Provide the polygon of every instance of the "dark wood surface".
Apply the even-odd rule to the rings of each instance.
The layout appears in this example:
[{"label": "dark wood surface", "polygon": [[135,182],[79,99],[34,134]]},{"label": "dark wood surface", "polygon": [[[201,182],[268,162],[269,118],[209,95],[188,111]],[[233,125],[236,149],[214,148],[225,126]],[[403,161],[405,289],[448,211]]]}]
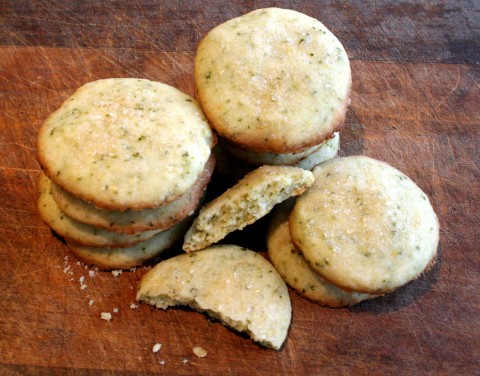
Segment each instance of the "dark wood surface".
[{"label": "dark wood surface", "polygon": [[[344,375],[480,375],[480,255],[479,251],[480,197],[480,3],[476,1],[395,2],[333,1],[277,1],[275,5],[297,10],[322,20],[340,39],[350,56],[353,75],[352,103],[342,135],[341,155],[363,154],[386,161],[409,175],[429,196],[442,224],[438,260],[432,270],[394,293],[350,308],[334,309],[320,307],[291,292],[293,317],[288,338],[281,351],[268,350],[189,309],[156,310],[144,305],[132,311],[137,281],[145,271],[143,267],[116,277],[106,271],[90,276],[89,271],[67,252],[65,244],[44,225],[35,211],[35,184],[39,170],[35,144],[37,132],[44,119],[76,88],[95,79],[110,77],[140,77],[165,82],[193,95],[192,70],[196,45],[205,33],[220,22],[273,2],[187,1],[0,1],[0,237],[0,375],[67,374],[93,375],[174,374],[225,375],[327,374]],[[265,220],[230,237],[230,241],[264,250]],[[209,352],[206,358],[197,358],[191,350],[199,345]],[[101,311],[112,312],[112,322],[100,320]],[[156,342],[164,345],[158,354],[150,351]],[[84,276],[87,287],[82,289],[79,279]]]}]

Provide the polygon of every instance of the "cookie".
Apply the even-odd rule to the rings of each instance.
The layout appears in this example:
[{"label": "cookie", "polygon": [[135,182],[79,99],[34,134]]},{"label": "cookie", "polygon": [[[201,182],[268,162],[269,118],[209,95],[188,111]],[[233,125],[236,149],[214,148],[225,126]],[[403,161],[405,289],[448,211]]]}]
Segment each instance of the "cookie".
[{"label": "cookie", "polygon": [[83,245],[99,247],[127,247],[146,240],[157,234],[160,230],[152,230],[130,235],[131,234],[120,234],[108,231],[86,224],[77,221],[69,217],[61,212],[53,198],[50,188],[51,181],[41,172],[38,181],[38,194],[37,207],[42,220],[54,231],[59,235]]},{"label": "cookie", "polygon": [[221,137],[243,149],[255,152],[286,153],[298,153],[321,143],[343,126],[347,108],[350,103],[351,75],[349,60],[344,48],[337,38],[319,21],[304,14],[291,10],[275,8],[257,10],[230,20],[212,29],[200,42],[195,56],[194,75],[198,100],[211,124]]},{"label": "cookie", "polygon": [[67,245],[72,253],[79,259],[87,264],[94,265],[101,269],[127,269],[141,265],[152,258],[160,255],[165,251],[171,248],[182,238],[190,222],[188,218],[166,230],[158,233],[154,236],[142,242],[129,247],[119,248],[97,247],[91,247],[78,244],[71,240],[67,240]]},{"label": "cookie", "polygon": [[282,166],[262,166],[246,175],[242,180],[212,201],[204,206],[188,231],[185,237],[183,248],[186,252],[198,251],[222,239],[230,232],[241,229],[269,213],[274,206],[292,196],[299,195],[313,183],[313,177],[311,172],[296,167]]},{"label": "cookie", "polygon": [[311,154],[305,158],[299,161],[295,166],[308,170],[312,170],[316,166],[322,162],[337,156],[340,146],[340,133],[335,131],[334,137],[324,142],[322,147],[318,151]]},{"label": "cookie", "polygon": [[165,309],[170,306],[187,305],[199,311],[205,312],[235,330],[247,333],[254,341],[277,350],[281,347],[286,337],[291,319],[291,305],[287,287],[272,265],[258,253],[233,245],[211,246],[201,252],[180,255],[161,262],[143,276],[139,284],[137,295],[137,300]]},{"label": "cookie", "polygon": [[112,211],[100,208],[78,198],[62,189],[52,182],[51,188],[53,197],[60,210],[71,218],[75,220],[105,229],[109,231],[132,234],[153,229],[164,230],[179,222],[191,214],[198,204],[209,181],[215,164],[213,156],[211,156],[204,170],[193,186],[185,193],[176,200],[164,205],[149,209],[138,210]]},{"label": "cookie", "polygon": [[175,200],[190,189],[204,169],[214,143],[214,137],[201,109],[193,98],[168,85],[143,79],[125,78],[111,78],[88,83],[79,89],[61,105],[59,109],[49,116],[40,129],[38,136],[38,156],[43,169],[48,177],[64,190],[99,207],[111,210],[143,209],[155,207]]},{"label": "cookie", "polygon": [[295,200],[290,199],[274,209],[271,222],[268,230],[267,239],[268,255],[272,263],[287,284],[304,297],[321,305],[333,307],[351,306],[364,300],[376,297],[376,295],[348,292],[328,282],[310,267],[300,251],[296,248],[291,239],[289,227],[289,215]]},{"label": "cookie", "polygon": [[339,132],[334,132],[331,138],[319,144],[298,153],[285,153],[281,154],[266,152],[260,153],[249,151],[239,148],[232,144],[227,144],[226,149],[237,158],[254,165],[284,165],[295,166],[310,170],[316,165],[325,160],[332,158],[337,155],[339,147]]},{"label": "cookie", "polygon": [[290,216],[290,232],[295,245],[300,249],[312,268],[330,282],[347,290],[376,294],[390,292],[416,278],[432,263],[436,253],[439,240],[439,225],[437,217],[426,194],[407,176],[388,164],[363,156],[335,158],[320,164],[313,171],[315,182],[297,201]]}]

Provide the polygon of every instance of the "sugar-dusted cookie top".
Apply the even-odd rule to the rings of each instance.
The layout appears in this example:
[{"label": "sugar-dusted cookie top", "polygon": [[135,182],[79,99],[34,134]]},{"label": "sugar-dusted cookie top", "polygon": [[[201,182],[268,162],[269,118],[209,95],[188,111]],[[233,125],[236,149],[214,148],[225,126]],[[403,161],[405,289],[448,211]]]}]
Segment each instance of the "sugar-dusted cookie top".
[{"label": "sugar-dusted cookie top", "polygon": [[350,102],[351,73],[348,56],[339,40],[319,21],[299,12],[276,8],[259,9],[228,21],[212,29],[199,44],[195,59],[195,83],[199,101],[212,125],[220,136],[248,150],[260,152],[287,153],[299,152],[322,142],[343,125],[346,110]]},{"label": "sugar-dusted cookie top", "polygon": [[211,246],[201,252],[180,255],[161,262],[143,276],[138,286],[137,299],[164,309],[170,306],[185,305],[206,313],[234,329],[249,334],[253,340],[271,348],[279,349],[286,338],[291,318],[291,305],[287,287],[272,265],[258,253],[234,245]]},{"label": "sugar-dusted cookie top", "polygon": [[300,249],[312,268],[326,279],[344,289],[375,294],[391,291],[417,277],[431,264],[436,253],[439,240],[439,225],[437,217],[425,193],[409,178],[404,174],[386,163],[362,156],[335,158],[320,164],[313,171],[315,182],[297,201],[290,216],[290,231],[295,245]]},{"label": "sugar-dusted cookie top", "polygon": [[38,140],[39,159],[46,174],[61,188],[98,206],[114,210],[137,209],[152,207],[171,201],[183,194],[192,186],[203,170],[208,159],[214,142],[212,133],[201,109],[193,98],[168,85],[143,79],[125,78],[113,78],[92,82],[83,86],[64,102],[59,109],[49,116],[39,131]]}]

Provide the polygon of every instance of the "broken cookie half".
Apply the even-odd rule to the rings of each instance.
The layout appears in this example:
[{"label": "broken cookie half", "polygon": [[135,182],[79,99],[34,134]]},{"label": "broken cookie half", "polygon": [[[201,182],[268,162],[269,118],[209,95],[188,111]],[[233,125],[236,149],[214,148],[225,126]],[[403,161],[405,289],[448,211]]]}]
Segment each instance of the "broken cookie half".
[{"label": "broken cookie half", "polygon": [[201,250],[217,242],[233,231],[239,230],[261,218],[270,212],[274,206],[292,196],[300,195],[315,181],[312,173],[301,168],[286,166],[273,166],[265,165],[249,173],[235,185],[218,197],[204,206],[188,231],[185,237],[183,248],[187,253]]},{"label": "broken cookie half", "polygon": [[235,245],[217,245],[205,249],[201,252],[180,255],[161,262],[143,276],[138,287],[137,300],[165,309],[170,306],[185,305],[206,313],[226,325],[238,331],[247,333],[253,340],[265,346],[278,350],[286,338],[291,319],[291,304],[287,286],[272,265],[258,253]]}]

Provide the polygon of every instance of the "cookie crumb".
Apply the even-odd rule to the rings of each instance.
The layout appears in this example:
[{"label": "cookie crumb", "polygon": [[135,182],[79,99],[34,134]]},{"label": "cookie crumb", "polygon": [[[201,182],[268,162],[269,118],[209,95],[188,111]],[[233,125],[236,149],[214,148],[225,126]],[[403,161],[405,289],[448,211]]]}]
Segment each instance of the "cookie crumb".
[{"label": "cookie crumb", "polygon": [[107,312],[102,312],[101,315],[101,319],[105,320],[106,321],[110,321],[112,320],[112,316],[111,313]]},{"label": "cookie crumb", "polygon": [[158,353],[160,350],[162,346],[162,344],[158,343],[157,343],[153,346],[152,351],[154,353]]},{"label": "cookie crumb", "polygon": [[187,358],[183,358],[182,357],[181,362],[185,364],[186,362],[187,364],[188,360]]},{"label": "cookie crumb", "polygon": [[112,270],[111,272],[114,277],[119,277],[122,273],[123,271],[119,269],[120,270]]},{"label": "cookie crumb", "polygon": [[113,308],[113,312],[116,313],[120,312],[119,311],[119,309],[117,308]]},{"label": "cookie crumb", "polygon": [[94,304],[94,300],[92,299],[90,299],[89,302],[89,306],[92,306]]},{"label": "cookie crumb", "polygon": [[89,276],[90,278],[94,278],[96,276],[96,272],[93,270],[89,270]]},{"label": "cookie crumb", "polygon": [[197,346],[193,348],[193,352],[197,357],[202,358],[207,356],[207,351],[202,348],[202,347]]},{"label": "cookie crumb", "polygon": [[87,285],[83,282],[85,281],[85,277],[83,276],[82,275],[79,279],[80,285],[82,290],[83,290],[87,288]]},{"label": "cookie crumb", "polygon": [[162,360],[158,362],[160,363],[159,364],[163,365],[166,363],[164,362],[166,361]]},{"label": "cookie crumb", "polygon": [[134,303],[131,303],[130,305],[130,309],[135,310],[133,309],[137,309],[140,307]]}]

